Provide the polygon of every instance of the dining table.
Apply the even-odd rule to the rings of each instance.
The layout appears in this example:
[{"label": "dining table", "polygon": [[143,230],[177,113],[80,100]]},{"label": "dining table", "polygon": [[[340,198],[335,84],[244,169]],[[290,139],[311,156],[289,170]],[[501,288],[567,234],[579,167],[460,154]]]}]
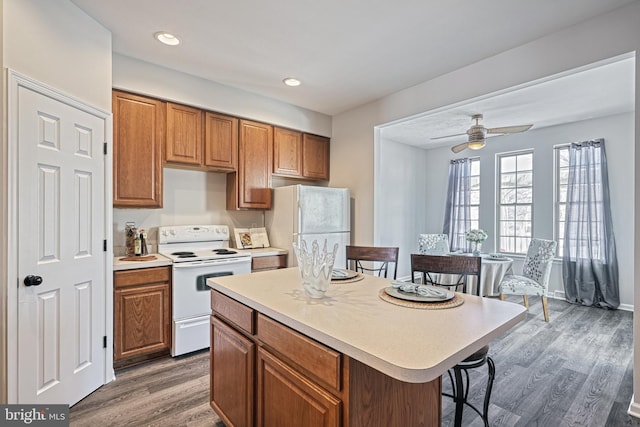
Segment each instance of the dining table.
[{"label": "dining table", "polygon": [[[493,256],[487,253],[480,253],[481,260],[480,289],[477,293],[477,280],[475,276],[469,276],[467,280],[467,288],[466,292],[471,294],[483,296],[495,296],[499,295],[499,285],[505,275],[513,273],[512,267],[514,259],[506,256]],[[441,283],[456,283],[460,276],[458,275],[443,275],[437,280]],[[473,256],[468,253],[452,253],[445,256]]]}]

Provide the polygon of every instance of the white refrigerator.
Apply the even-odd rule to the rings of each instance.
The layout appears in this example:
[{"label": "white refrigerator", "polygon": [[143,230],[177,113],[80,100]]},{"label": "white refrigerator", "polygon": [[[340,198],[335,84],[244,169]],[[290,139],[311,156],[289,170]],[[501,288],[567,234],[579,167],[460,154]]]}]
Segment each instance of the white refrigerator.
[{"label": "white refrigerator", "polygon": [[310,249],[313,240],[317,240],[321,249],[326,238],[328,250],[332,250],[335,243],[339,243],[334,268],[346,268],[346,246],[350,244],[350,194],[348,188],[334,188],[299,185],[288,186],[275,188],[273,192],[272,209],[265,212],[265,224],[271,246],[283,248],[289,250],[288,261],[288,267],[297,266],[297,260],[292,246],[292,242],[299,244],[304,239]]}]

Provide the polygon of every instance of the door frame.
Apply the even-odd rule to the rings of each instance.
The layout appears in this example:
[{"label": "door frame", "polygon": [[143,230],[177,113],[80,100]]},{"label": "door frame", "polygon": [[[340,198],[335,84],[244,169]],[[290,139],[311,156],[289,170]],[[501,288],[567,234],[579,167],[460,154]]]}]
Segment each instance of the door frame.
[{"label": "door frame", "polygon": [[104,334],[107,338],[107,346],[105,350],[105,365],[103,371],[103,385],[115,379],[113,366],[113,290],[112,193],[112,113],[90,105],[81,100],[10,69],[6,69],[5,78],[7,93],[6,111],[7,122],[6,156],[1,160],[6,173],[3,177],[6,181],[6,198],[0,201],[0,217],[3,221],[2,226],[6,231],[0,247],[0,252],[6,247],[6,275],[0,279],[0,313],[6,313],[6,328],[0,327],[0,358],[5,354],[6,359],[0,359],[0,387],[0,402],[17,403],[18,395],[18,344],[18,244],[18,149],[17,142],[18,120],[18,89],[24,87],[105,120],[105,141],[107,145],[107,153],[104,157],[104,224],[103,237],[107,242],[107,249],[104,254],[105,307],[105,329]]}]

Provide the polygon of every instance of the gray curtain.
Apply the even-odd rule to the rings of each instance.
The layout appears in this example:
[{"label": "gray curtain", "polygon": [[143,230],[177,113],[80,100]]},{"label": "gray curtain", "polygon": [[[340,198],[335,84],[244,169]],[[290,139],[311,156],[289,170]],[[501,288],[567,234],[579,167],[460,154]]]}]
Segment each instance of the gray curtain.
[{"label": "gray curtain", "polygon": [[604,140],[600,139],[571,144],[569,151],[569,168],[565,222],[563,261],[563,276],[566,300],[571,303],[615,309],[619,304],[618,268],[610,205],[607,167]]},{"label": "gray curtain", "polygon": [[466,252],[470,251],[469,243],[465,237],[465,232],[471,228],[470,213],[470,162],[468,158],[451,160],[449,168],[448,189],[444,222],[443,232],[449,236],[450,246],[451,251],[462,250]]}]

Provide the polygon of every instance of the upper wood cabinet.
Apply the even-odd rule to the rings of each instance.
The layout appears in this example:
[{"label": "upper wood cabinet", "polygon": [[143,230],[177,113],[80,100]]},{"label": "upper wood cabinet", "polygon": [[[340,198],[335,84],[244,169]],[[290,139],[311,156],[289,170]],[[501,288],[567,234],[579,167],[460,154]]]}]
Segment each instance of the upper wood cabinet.
[{"label": "upper wood cabinet", "polygon": [[232,173],[227,176],[227,209],[233,210],[242,209],[271,209],[271,174],[273,151],[273,129],[271,125],[245,120],[240,120],[239,125],[238,158],[238,169],[236,173]]},{"label": "upper wood cabinet", "polygon": [[202,136],[202,110],[178,104],[166,103],[166,118],[167,129],[165,159],[166,163],[174,163],[192,166],[201,166],[203,153]]},{"label": "upper wood cabinet", "polygon": [[303,136],[302,132],[282,128],[274,127],[274,134],[273,173],[278,175],[294,177],[302,177],[302,146]]},{"label": "upper wood cabinet", "polygon": [[298,131],[276,127],[274,130],[274,147],[273,170],[273,175],[316,180],[329,180],[329,138],[308,134]]},{"label": "upper wood cabinet", "polygon": [[222,170],[227,170],[231,171],[236,170],[238,151],[238,126],[239,120],[233,117],[209,112],[205,112],[205,135],[204,166]]},{"label": "upper wood cabinet", "polygon": [[162,207],[162,154],[164,127],[164,103],[158,100],[114,90],[112,94],[113,124],[113,207],[137,207],[158,208]]},{"label": "upper wood cabinet", "polygon": [[330,175],[329,168],[329,164],[330,160],[329,155],[329,138],[308,134],[304,134],[302,147],[303,155],[303,177],[321,180],[329,180]]}]

